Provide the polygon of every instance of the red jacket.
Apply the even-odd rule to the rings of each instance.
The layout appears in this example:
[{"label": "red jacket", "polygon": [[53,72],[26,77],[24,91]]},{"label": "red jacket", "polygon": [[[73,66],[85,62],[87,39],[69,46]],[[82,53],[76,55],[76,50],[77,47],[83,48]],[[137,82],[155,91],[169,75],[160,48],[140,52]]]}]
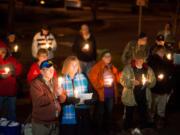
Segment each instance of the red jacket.
[{"label": "red jacket", "polygon": [[[7,58],[3,60],[4,59],[0,58],[0,67],[4,67],[11,65],[12,68],[13,66],[14,70],[14,75],[12,75],[4,79],[0,78],[0,96],[16,96],[17,90],[17,86],[16,77],[20,75],[22,71],[22,66],[16,59],[11,56]],[[2,68],[0,70],[0,74],[4,72],[4,69]]]},{"label": "red jacket", "polygon": [[[38,63],[36,62],[37,63],[33,63],[32,66],[31,66],[27,76],[27,80],[29,84],[36,78],[41,74],[40,71],[40,69]],[[54,77],[57,77],[57,73],[55,70]]]}]

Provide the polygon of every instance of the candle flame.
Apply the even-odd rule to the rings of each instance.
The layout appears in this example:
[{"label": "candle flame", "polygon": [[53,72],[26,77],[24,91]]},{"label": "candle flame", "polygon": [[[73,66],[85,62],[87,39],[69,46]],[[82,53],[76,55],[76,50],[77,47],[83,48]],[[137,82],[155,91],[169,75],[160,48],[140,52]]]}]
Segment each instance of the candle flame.
[{"label": "candle flame", "polygon": [[47,50],[50,46],[47,42],[46,45]]},{"label": "candle flame", "polygon": [[8,74],[10,72],[10,68],[6,67],[4,68],[5,74]]},{"label": "candle flame", "polygon": [[167,54],[166,55],[167,59],[170,60],[172,59],[172,55],[173,54],[169,53]]},{"label": "candle flame", "polygon": [[162,73],[158,75],[158,79],[162,80],[163,78],[164,80],[164,73],[163,75]]},{"label": "candle flame", "polygon": [[147,81],[147,80],[144,74],[142,74],[142,84],[145,85]]},{"label": "candle flame", "polygon": [[17,52],[19,48],[18,45],[15,45],[14,48],[14,52]]},{"label": "candle flame", "polygon": [[63,79],[64,78],[60,76],[59,78],[58,76],[58,83],[61,84],[62,84]]},{"label": "candle flame", "polygon": [[74,92],[74,97],[77,98],[78,98],[78,90],[75,89]]},{"label": "candle flame", "polygon": [[62,87],[63,81],[63,77],[59,76],[58,79],[58,92],[60,96],[63,92],[63,85]]},{"label": "candle flame", "polygon": [[83,50],[84,50],[88,51],[89,49],[89,44],[87,43],[83,46]]},{"label": "candle flame", "polygon": [[112,78],[109,78],[104,80],[105,82],[104,81],[105,85],[110,86],[112,86],[113,80]]}]

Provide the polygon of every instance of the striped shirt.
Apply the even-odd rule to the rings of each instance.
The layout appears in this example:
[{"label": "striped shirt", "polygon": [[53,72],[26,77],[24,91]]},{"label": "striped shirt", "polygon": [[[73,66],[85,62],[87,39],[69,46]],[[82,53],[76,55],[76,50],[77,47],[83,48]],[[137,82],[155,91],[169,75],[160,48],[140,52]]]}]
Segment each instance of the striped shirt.
[{"label": "striped shirt", "polygon": [[[85,93],[89,92],[88,91],[88,82],[86,78],[83,74],[79,73],[81,74],[76,74],[73,80],[73,82],[69,75],[66,75],[64,76],[62,85],[63,89],[67,92],[67,96],[69,97],[73,97],[74,95],[74,90],[77,90],[78,92],[78,94]],[[63,108],[62,120],[61,123],[64,124],[77,124],[75,109],[75,105],[71,104],[72,105],[65,105]]]},{"label": "striped shirt", "polygon": [[57,46],[57,44],[55,38],[51,33],[46,36],[41,34],[43,33],[40,32],[36,34],[33,39],[32,50],[32,54],[35,59],[37,57],[37,53],[40,48],[47,49],[50,47],[51,49],[52,47],[52,50],[48,50],[48,58],[50,59],[54,57],[53,52],[54,51],[56,50]]}]

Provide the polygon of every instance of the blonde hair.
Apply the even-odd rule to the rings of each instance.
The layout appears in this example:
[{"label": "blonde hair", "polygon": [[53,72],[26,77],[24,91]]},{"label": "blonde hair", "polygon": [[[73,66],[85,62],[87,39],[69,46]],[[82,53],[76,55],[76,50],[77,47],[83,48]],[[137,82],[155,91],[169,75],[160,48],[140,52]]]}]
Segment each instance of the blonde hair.
[{"label": "blonde hair", "polygon": [[63,64],[62,71],[63,76],[64,75],[69,74],[69,68],[70,64],[72,61],[76,61],[78,65],[78,73],[82,72],[81,71],[80,63],[77,57],[75,56],[70,56],[66,58]]}]

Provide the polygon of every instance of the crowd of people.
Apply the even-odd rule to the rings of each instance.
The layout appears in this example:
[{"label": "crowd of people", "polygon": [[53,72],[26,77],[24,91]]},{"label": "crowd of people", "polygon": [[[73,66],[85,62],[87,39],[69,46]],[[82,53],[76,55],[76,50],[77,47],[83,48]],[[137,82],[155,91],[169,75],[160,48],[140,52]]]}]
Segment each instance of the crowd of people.
[{"label": "crowd of people", "polygon": [[[124,108],[123,121],[123,130],[127,131],[137,127],[141,129],[150,127],[159,128],[165,127],[166,107],[174,88],[174,72],[173,53],[175,53],[175,40],[171,31],[171,24],[167,23],[164,30],[158,33],[154,45],[149,45],[146,33],[141,33],[136,40],[130,41],[125,47],[120,61],[124,66],[123,70],[119,71],[112,61],[113,57],[112,53],[109,49],[105,49],[101,52],[99,60],[98,58],[96,42],[95,38],[91,32],[88,25],[84,24],[81,26],[79,35],[76,38],[72,47],[72,54],[65,59],[63,65],[60,76],[58,73],[59,69],[55,69],[53,61],[55,51],[57,47],[57,43],[54,36],[50,31],[49,26],[43,25],[40,32],[34,35],[32,45],[32,56],[35,61],[30,68],[27,77],[27,83],[30,87],[29,91],[32,104],[32,109],[31,118],[33,135],[55,135],[62,134],[77,135],[91,133],[92,131],[90,127],[95,126],[98,135],[104,131],[108,134],[113,134],[113,109],[115,104],[121,102]],[[22,72],[22,64],[16,59],[18,52],[18,46],[16,45],[15,34],[10,32],[6,42],[0,41],[0,110],[3,111],[3,107],[7,106],[7,113],[6,117],[10,120],[16,121],[16,108],[17,82],[19,77]],[[139,116],[139,120],[135,122],[133,116],[136,112]],[[90,98],[82,99],[83,95],[89,96]],[[120,85],[124,88],[120,91]],[[119,101],[119,96],[122,99]]]}]

